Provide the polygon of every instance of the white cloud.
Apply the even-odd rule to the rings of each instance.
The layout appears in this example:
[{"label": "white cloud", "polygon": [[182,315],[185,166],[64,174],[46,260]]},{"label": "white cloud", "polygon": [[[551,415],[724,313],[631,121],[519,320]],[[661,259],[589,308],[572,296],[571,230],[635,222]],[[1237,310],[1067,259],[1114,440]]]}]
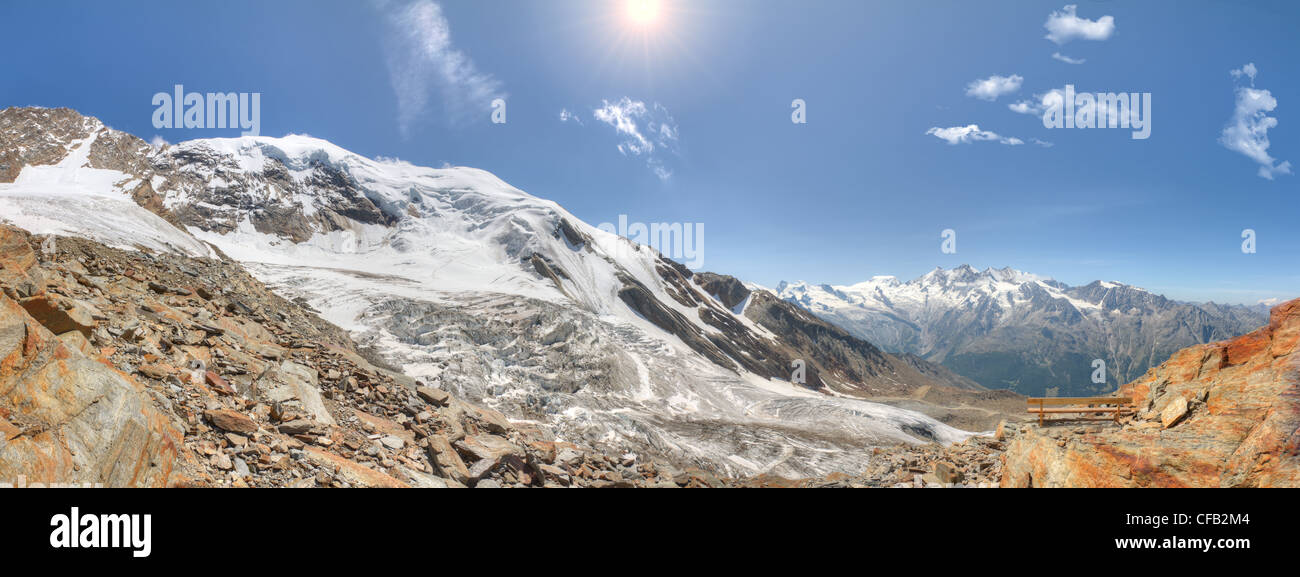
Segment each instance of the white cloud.
[{"label": "white cloud", "polygon": [[408,136],[410,131],[429,111],[431,101],[438,99],[449,122],[460,123],[479,115],[487,119],[491,112],[491,103],[498,98],[505,99],[500,82],[490,75],[480,72],[470,58],[452,43],[450,26],[439,3],[430,0],[396,3],[389,0],[378,0],[375,5],[386,14],[388,28],[386,38],[386,62],[391,83],[398,101],[398,124],[403,136]]},{"label": "white cloud", "polygon": [[1064,91],[1060,89],[1053,89],[1045,93],[1035,95],[1033,100],[1023,100],[1012,103],[1008,105],[1009,109],[1020,114],[1041,115],[1047,110],[1055,106],[1060,106],[1064,100]]},{"label": "white cloud", "polygon": [[1024,100],[1009,104],[1008,108],[1013,111],[1022,114],[1033,114],[1036,110],[1037,104]]},{"label": "white cloud", "polygon": [[1048,18],[1044,26],[1048,31],[1046,38],[1059,45],[1063,45],[1073,40],[1080,39],[1102,41],[1109,39],[1115,31],[1115,22],[1112,16],[1107,15],[1095,20],[1078,17],[1076,11],[1076,5],[1067,5],[1060,11],[1054,11]]},{"label": "white cloud", "polygon": [[559,114],[559,118],[562,123],[574,122],[581,126],[585,126],[580,116],[566,109],[562,109]]},{"label": "white cloud", "polygon": [[647,161],[648,165],[659,179],[664,181],[668,180],[672,177],[673,172],[662,164],[658,159],[652,158]]},{"label": "white cloud", "polygon": [[155,150],[161,150],[171,144],[166,140],[159,135],[154,135],[149,142],[150,146]]},{"label": "white cloud", "polygon": [[1023,77],[1014,74],[1010,76],[1001,76],[995,75],[985,79],[978,79],[971,82],[967,85],[966,95],[983,100],[992,101],[1003,95],[1019,91],[1023,82]]},{"label": "white cloud", "polygon": [[598,121],[612,127],[621,138],[616,148],[626,156],[645,157],[647,164],[661,180],[668,180],[674,173],[666,166],[661,153],[676,153],[679,139],[679,128],[667,109],[658,103],[651,105],[625,97],[615,102],[602,101],[602,106],[593,111],[593,117]]},{"label": "white cloud", "polygon": [[1248,63],[1241,68],[1230,71],[1230,74],[1235,78],[1239,78],[1242,76],[1247,76],[1253,86],[1255,78],[1258,72],[1257,67],[1252,63]]},{"label": "white cloud", "polygon": [[1052,54],[1052,58],[1062,62],[1075,65],[1084,64],[1086,61],[1086,59],[1078,58],[1073,58],[1069,56],[1063,54],[1059,52],[1055,52]]},{"label": "white cloud", "polygon": [[1236,90],[1236,101],[1233,116],[1223,131],[1219,141],[1225,147],[1248,157],[1260,165],[1257,175],[1270,181],[1278,174],[1292,174],[1290,161],[1278,161],[1269,154],[1268,150],[1271,146],[1267,132],[1278,125],[1277,119],[1267,115],[1276,109],[1278,103],[1269,90],[1253,88],[1253,80],[1258,71],[1253,64],[1247,64],[1241,69],[1230,71],[1234,78],[1248,76],[1252,82],[1252,87],[1238,86]]},{"label": "white cloud", "polygon": [[1024,144],[1022,140],[1012,137],[1004,137],[993,132],[980,129],[978,125],[972,124],[971,125],[945,128],[934,127],[929,129],[925,134],[934,136],[945,141],[950,145],[989,141],[995,141],[1005,145],[1016,146]]}]

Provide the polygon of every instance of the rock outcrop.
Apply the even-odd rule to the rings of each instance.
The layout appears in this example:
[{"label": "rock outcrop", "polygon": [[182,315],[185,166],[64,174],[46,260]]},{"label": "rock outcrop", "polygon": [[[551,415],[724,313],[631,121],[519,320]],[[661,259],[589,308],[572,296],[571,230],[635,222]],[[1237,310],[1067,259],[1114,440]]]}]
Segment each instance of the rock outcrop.
[{"label": "rock outcrop", "polygon": [[1233,340],[1187,348],[1136,381],[1121,388],[1118,395],[1135,399],[1139,414],[1122,421],[1122,426],[1020,428],[1009,442],[1004,458],[1002,485],[1006,487],[1259,487],[1300,486],[1300,354],[1300,299],[1273,308],[1268,326]]},{"label": "rock outcrop", "polygon": [[36,287],[27,273],[36,262],[35,254],[22,233],[10,228],[0,228],[1,263],[5,290],[0,296],[0,469],[4,482],[52,485],[162,486],[168,483],[182,446],[183,431],[169,418],[155,408],[145,388],[125,374],[91,357],[83,333],[94,322],[87,313],[72,314],[56,305],[54,295],[42,292],[24,298],[14,286]]}]

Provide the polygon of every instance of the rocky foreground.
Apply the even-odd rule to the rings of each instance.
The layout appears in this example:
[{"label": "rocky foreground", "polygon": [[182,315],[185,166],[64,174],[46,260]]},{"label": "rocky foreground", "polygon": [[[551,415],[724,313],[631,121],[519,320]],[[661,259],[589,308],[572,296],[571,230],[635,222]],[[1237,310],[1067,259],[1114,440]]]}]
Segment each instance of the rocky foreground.
[{"label": "rocky foreground", "polygon": [[1136,381],[1122,387],[1118,395],[1135,399],[1139,412],[1118,427],[1006,427],[1013,436],[1007,446],[1001,484],[1005,487],[1248,487],[1300,486],[1300,355],[1296,354],[1300,333],[1300,299],[1273,308],[1268,326],[1233,340],[1187,348]]},{"label": "rocky foreground", "polygon": [[546,432],[510,422],[499,412],[474,406],[365,360],[345,334],[300,306],[275,296],[233,262],[114,250],[89,241],[60,237],[51,244],[17,229],[0,226],[0,471],[5,479],[48,484],[102,484],[108,486],[429,487],[558,486],[683,486],[703,484],[704,471],[680,470],[631,455],[609,457],[549,438]]}]

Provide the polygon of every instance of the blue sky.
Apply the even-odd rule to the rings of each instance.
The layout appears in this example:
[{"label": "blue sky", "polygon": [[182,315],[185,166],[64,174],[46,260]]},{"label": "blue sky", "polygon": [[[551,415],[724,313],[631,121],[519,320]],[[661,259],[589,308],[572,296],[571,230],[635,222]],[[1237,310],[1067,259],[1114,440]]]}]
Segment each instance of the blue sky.
[{"label": "blue sky", "polygon": [[[1300,83],[1294,75],[1300,4],[1284,1],[1079,1],[1073,14],[1057,1],[663,0],[655,23],[636,24],[623,0],[228,1],[215,4],[140,2],[4,2],[0,48],[10,55],[0,87],[0,105],[68,106],[147,139],[157,135],[169,141],[237,134],[235,130],[158,130],[151,125],[152,95],[182,83],[188,91],[262,92],[262,134],[309,133],[360,153],[437,166],[447,163],[485,168],[534,195],[555,200],[591,224],[617,221],[705,223],[705,268],[771,286],[784,279],[847,285],[884,273],[910,279],[938,266],[1014,267],[1079,285],[1096,279],[1119,280],[1183,299],[1246,302],[1300,296],[1299,183],[1277,167],[1300,158]],[[1085,92],[1150,92],[1153,132],[1148,140],[1132,140],[1129,130],[1048,130],[1039,115],[1015,113],[1009,106],[1070,84]],[[1277,106],[1247,119],[1246,130],[1276,118],[1266,132],[1271,180],[1258,175],[1263,163],[1219,142],[1252,79],[1229,72],[1254,63],[1253,90],[1266,91]],[[972,126],[985,138],[950,144],[928,131]],[[492,124],[490,100],[507,100],[507,123]],[[958,231],[957,254],[942,254],[940,233]],[[807,102],[808,124],[791,123],[793,99]],[[1257,231],[1257,253],[1242,254],[1242,229]],[[990,85],[1016,91],[967,91],[971,83],[999,76]],[[634,123],[643,141],[614,129],[619,117]],[[1061,24],[1051,41],[1046,25],[1053,14]]]}]

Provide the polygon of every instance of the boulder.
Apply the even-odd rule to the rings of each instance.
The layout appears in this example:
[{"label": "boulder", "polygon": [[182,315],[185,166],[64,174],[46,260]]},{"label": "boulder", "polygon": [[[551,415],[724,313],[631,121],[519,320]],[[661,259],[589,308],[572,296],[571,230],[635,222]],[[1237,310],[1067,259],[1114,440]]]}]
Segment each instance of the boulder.
[{"label": "boulder", "polygon": [[421,386],[416,389],[417,394],[424,400],[429,403],[436,406],[446,406],[449,404],[450,396],[447,392],[440,389],[425,386]]},{"label": "boulder", "polygon": [[73,331],[81,332],[86,337],[90,336],[97,324],[88,308],[71,299],[62,299],[49,294],[44,294],[22,300],[21,304],[30,316],[55,335]]},{"label": "boulder", "polygon": [[211,410],[205,412],[205,416],[213,426],[223,431],[241,434],[251,434],[257,431],[259,427],[252,419],[238,412],[230,410]]},{"label": "boulder", "polygon": [[947,484],[952,484],[961,483],[965,478],[964,473],[951,463],[939,461],[935,463],[933,469],[933,475],[940,483]]},{"label": "boulder", "polygon": [[461,483],[466,483],[469,478],[468,470],[460,456],[453,448],[451,444],[444,436],[434,435],[427,438],[429,458],[437,473]]},{"label": "boulder", "polygon": [[183,433],[157,410],[145,388],[130,378],[64,344],[9,297],[0,295],[0,414],[8,415],[9,429],[19,429],[11,434],[0,435],[0,472],[10,478],[25,477],[29,483],[100,483],[112,487],[167,486],[184,450]]},{"label": "boulder", "polygon": [[524,451],[503,438],[497,436],[481,434],[467,437],[455,443],[455,447],[461,451],[473,456],[477,460],[499,460],[508,455],[522,455]]},{"label": "boulder", "polygon": [[253,383],[252,392],[255,399],[269,405],[280,404],[290,409],[304,413],[323,425],[335,425],[336,421],[325,406],[318,384],[317,370],[288,361],[277,366],[273,366],[266,371]]},{"label": "boulder", "polygon": [[505,434],[513,428],[509,421],[504,414],[488,408],[466,405],[465,409],[467,414],[484,429],[491,433],[500,434]]},{"label": "boulder", "polygon": [[1169,403],[1166,407],[1160,414],[1161,423],[1165,429],[1172,427],[1180,421],[1188,412],[1188,405],[1187,400],[1183,397],[1179,396],[1174,401]]},{"label": "boulder", "polygon": [[317,467],[327,470],[353,487],[376,488],[408,488],[409,485],[387,474],[370,469],[364,466],[328,452],[318,447],[307,446],[303,454],[305,459]]},{"label": "boulder", "polygon": [[288,435],[303,435],[310,434],[319,430],[319,424],[313,420],[307,419],[299,419],[278,425],[277,429],[280,433]]}]

